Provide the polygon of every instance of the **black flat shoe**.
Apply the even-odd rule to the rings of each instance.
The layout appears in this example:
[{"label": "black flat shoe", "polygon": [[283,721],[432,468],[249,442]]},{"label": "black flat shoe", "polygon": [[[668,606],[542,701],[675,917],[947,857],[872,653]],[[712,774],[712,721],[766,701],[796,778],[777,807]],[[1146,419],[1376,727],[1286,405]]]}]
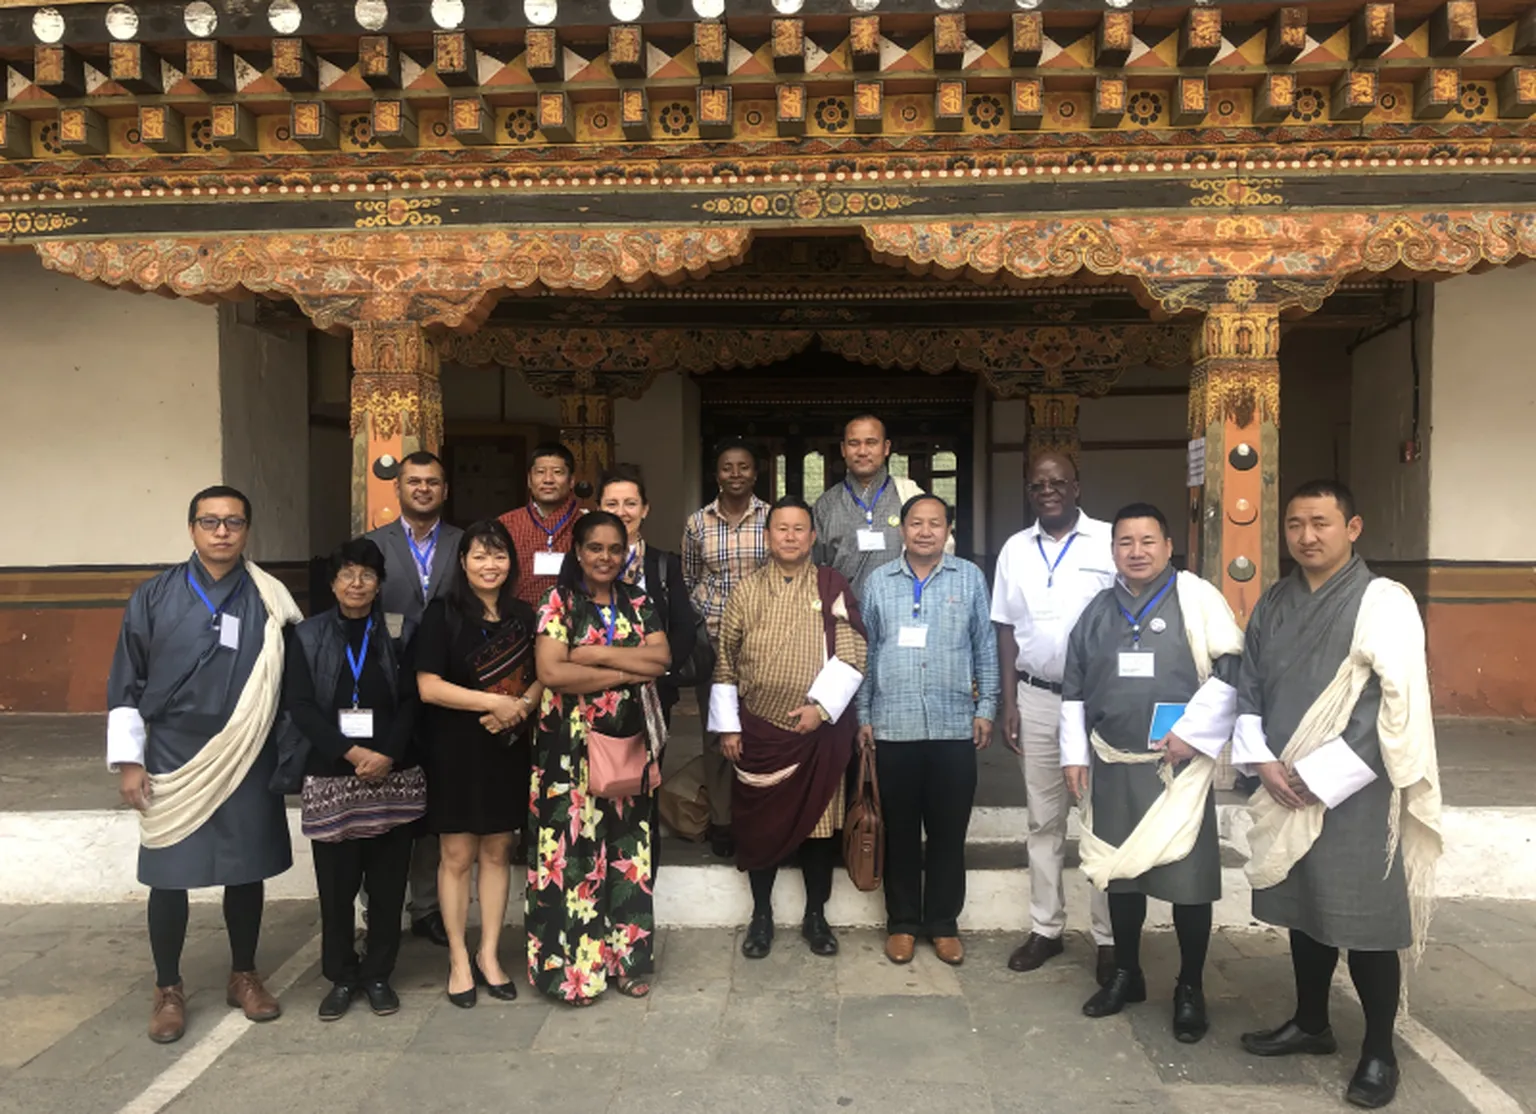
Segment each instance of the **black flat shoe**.
[{"label": "black flat shoe", "polygon": [[1126,1004],[1144,1002],[1146,998],[1145,978],[1141,972],[1132,972],[1117,968],[1108,984],[1091,997],[1081,1008],[1085,1016],[1096,1018],[1114,1015],[1122,1011]]},{"label": "black flat shoe", "polygon": [[774,932],[774,927],[771,914],[754,914],[749,924],[741,949],[743,956],[750,959],[763,959],[770,953]]},{"label": "black flat shoe", "polygon": [[1337,1043],[1330,1027],[1317,1034],[1309,1034],[1300,1029],[1292,1019],[1276,1029],[1241,1034],[1240,1041],[1244,1049],[1251,1054],[1266,1057],[1274,1057],[1298,1054],[1329,1055],[1337,1052]]},{"label": "black flat shoe", "polygon": [[400,1001],[396,992],[385,979],[374,979],[365,983],[363,989],[373,1013],[379,1016],[386,1016],[396,1013],[400,1007]]},{"label": "black flat shoe", "polygon": [[419,919],[413,920],[411,930],[413,936],[426,939],[435,945],[446,948],[449,942],[445,926],[440,912],[435,911]]},{"label": "black flat shoe", "polygon": [[1173,1011],[1173,1029],[1176,1039],[1182,1043],[1196,1043],[1206,1035],[1209,1027],[1204,996],[1201,988],[1180,983],[1176,986]]},{"label": "black flat shoe", "polygon": [[485,986],[489,995],[494,999],[504,1001],[514,1001],[517,997],[517,988],[513,979],[500,984],[491,984],[476,960],[471,959],[472,976],[477,984]]},{"label": "black flat shoe", "polygon": [[336,983],[322,1000],[318,1012],[319,1019],[326,1022],[338,1020],[346,1014],[358,992],[358,988],[352,984]]},{"label": "black flat shoe", "polygon": [[813,954],[824,957],[836,956],[838,949],[838,942],[824,915],[818,912],[805,914],[800,934],[806,939]]},{"label": "black flat shoe", "polygon": [[1399,1067],[1375,1056],[1366,1056],[1361,1059],[1352,1078],[1345,1096],[1347,1102],[1358,1107],[1373,1109],[1385,1106],[1393,1101],[1399,1081]]},{"label": "black flat shoe", "polygon": [[447,997],[451,1004],[462,1009],[472,1008],[476,1005],[477,999],[476,983],[481,980],[473,978],[477,968],[472,959],[471,963],[472,973],[472,982],[470,988],[461,992],[447,991]]},{"label": "black flat shoe", "polygon": [[712,854],[719,858],[730,859],[735,856],[735,843],[730,829],[710,826],[707,836]]}]

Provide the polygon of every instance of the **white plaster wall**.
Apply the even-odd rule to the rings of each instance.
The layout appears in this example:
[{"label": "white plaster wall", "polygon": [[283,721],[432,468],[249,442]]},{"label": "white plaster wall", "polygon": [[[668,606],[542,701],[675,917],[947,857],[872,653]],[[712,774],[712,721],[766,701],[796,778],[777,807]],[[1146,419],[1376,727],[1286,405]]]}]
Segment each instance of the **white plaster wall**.
[{"label": "white plaster wall", "polygon": [[[8,456],[21,463],[26,482],[26,528],[0,527],[0,566],[167,563],[184,559],[190,549],[186,526],[186,501],[198,488],[221,480],[221,445],[217,310],[197,303],[105,289],[45,270],[32,251],[0,252],[0,409],[6,418]],[[84,512],[107,516],[94,524],[81,521]]]},{"label": "white plaster wall", "polygon": [[1530,514],[1529,484],[1536,469],[1536,351],[1529,322],[1536,313],[1536,267],[1495,269],[1481,274],[1456,277],[1440,284],[1435,291],[1432,349],[1436,388],[1430,406],[1430,489],[1429,558],[1439,560],[1536,560],[1536,518]]},{"label": "white plaster wall", "polygon": [[693,445],[693,455],[697,458],[697,390],[684,391],[684,377],[676,372],[660,374],[640,399],[618,399],[614,408],[615,460],[639,466],[644,478],[651,507],[646,530],[647,538],[672,551],[679,550],[685,517],[695,508],[699,479],[697,471],[689,475],[688,447]]},{"label": "white plaster wall", "polygon": [[276,561],[307,560],[310,556],[309,374],[306,329],[271,331],[240,323],[240,306],[225,304],[219,310],[219,378],[222,393],[223,481],[242,490],[253,502],[253,529],[248,552],[255,560]]}]

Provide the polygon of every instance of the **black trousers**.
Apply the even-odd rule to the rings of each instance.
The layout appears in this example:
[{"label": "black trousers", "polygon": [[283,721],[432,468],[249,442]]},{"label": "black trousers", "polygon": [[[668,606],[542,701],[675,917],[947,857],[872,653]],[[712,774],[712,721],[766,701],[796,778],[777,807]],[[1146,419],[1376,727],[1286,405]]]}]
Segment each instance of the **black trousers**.
[{"label": "black trousers", "polygon": [[[977,760],[973,741],[967,740],[876,742],[876,760],[886,837],[885,892],[888,933],[935,937],[958,936],[957,922],[965,900],[965,843],[977,782]],[[922,841],[926,831],[926,859]]]},{"label": "black trousers", "polygon": [[[373,838],[332,842],[312,842],[313,856],[322,920],[322,972],[329,982],[351,984],[391,977],[401,943],[401,918],[413,847],[412,825],[403,825]],[[360,889],[366,889],[369,917],[364,956],[360,962],[355,947],[354,901]]]}]

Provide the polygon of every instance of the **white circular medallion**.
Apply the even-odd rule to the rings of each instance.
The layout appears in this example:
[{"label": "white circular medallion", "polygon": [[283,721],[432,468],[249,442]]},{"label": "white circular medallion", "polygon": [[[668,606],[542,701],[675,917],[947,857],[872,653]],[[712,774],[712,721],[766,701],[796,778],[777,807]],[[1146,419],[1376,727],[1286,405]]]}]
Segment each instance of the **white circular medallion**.
[{"label": "white circular medallion", "polygon": [[384,0],[356,0],[354,7],[354,17],[356,22],[365,29],[371,31],[378,31],[383,28],[388,18],[388,7]]},{"label": "white circular medallion", "polygon": [[697,16],[703,19],[718,19],[724,12],[724,0],[693,0],[693,8]]},{"label": "white circular medallion", "polygon": [[1033,10],[1039,7],[1041,0],[1015,0],[1016,4],[1020,9],[1027,10]]},{"label": "white circular medallion", "polygon": [[964,0],[935,0],[938,7],[944,10],[949,11],[956,10],[963,6]]},{"label": "white circular medallion", "polygon": [[529,22],[538,26],[545,26],[554,22],[558,13],[557,0],[524,0],[524,14]]},{"label": "white circular medallion", "polygon": [[269,24],[274,31],[283,35],[290,35],[297,31],[302,22],[302,14],[296,0],[272,0],[267,13]]},{"label": "white circular medallion", "polygon": [[1150,631],[1154,633],[1163,633],[1167,628],[1167,623],[1162,617],[1154,617],[1148,624]]},{"label": "white circular medallion", "polygon": [[1130,6],[1133,0],[1106,0],[1107,5],[1116,9],[1123,9]]},{"label": "white circular medallion", "polygon": [[35,35],[41,42],[51,44],[59,42],[63,37],[65,30],[65,21],[61,12],[55,8],[50,7],[40,9],[33,15],[32,28]]},{"label": "white circular medallion", "polygon": [[873,11],[879,6],[880,0],[851,0],[852,7],[857,11],[864,13]]},{"label": "white circular medallion", "polygon": [[205,38],[211,36],[217,28],[218,20],[217,11],[205,0],[194,0],[184,9],[184,25],[191,34],[199,38]]},{"label": "white circular medallion", "polygon": [[465,17],[465,6],[462,0],[432,0],[431,12],[434,23],[442,30],[454,30],[461,26]]},{"label": "white circular medallion", "polygon": [[776,11],[782,15],[792,15],[800,11],[803,4],[803,0],[773,0],[773,6]]},{"label": "white circular medallion", "polygon": [[127,4],[119,3],[111,6],[106,13],[105,22],[109,34],[115,39],[122,41],[131,40],[138,31],[139,21],[137,12]]},{"label": "white circular medallion", "polygon": [[643,12],[644,6],[643,0],[609,0],[609,8],[614,19],[622,23],[631,23],[639,19]]}]

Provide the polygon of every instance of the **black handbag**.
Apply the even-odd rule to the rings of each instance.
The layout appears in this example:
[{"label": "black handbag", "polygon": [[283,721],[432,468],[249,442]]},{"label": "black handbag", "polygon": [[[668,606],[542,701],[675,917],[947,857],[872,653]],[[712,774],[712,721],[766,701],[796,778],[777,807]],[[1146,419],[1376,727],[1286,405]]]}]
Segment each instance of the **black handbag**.
[{"label": "black handbag", "polygon": [[[688,658],[675,664],[670,676],[681,686],[693,686],[712,679],[716,660],[716,653],[710,638],[706,621],[701,618],[689,599],[689,610],[693,618],[696,636],[693,651]],[[657,552],[658,562],[658,582],[655,591],[661,602],[660,614],[664,625],[670,621],[670,601],[668,596],[669,554],[662,550]]]},{"label": "black handbag", "polygon": [[277,757],[277,764],[269,783],[270,792],[282,795],[301,794],[304,782],[304,772],[312,750],[312,745],[294,723],[288,711],[280,711],[273,727]]}]

